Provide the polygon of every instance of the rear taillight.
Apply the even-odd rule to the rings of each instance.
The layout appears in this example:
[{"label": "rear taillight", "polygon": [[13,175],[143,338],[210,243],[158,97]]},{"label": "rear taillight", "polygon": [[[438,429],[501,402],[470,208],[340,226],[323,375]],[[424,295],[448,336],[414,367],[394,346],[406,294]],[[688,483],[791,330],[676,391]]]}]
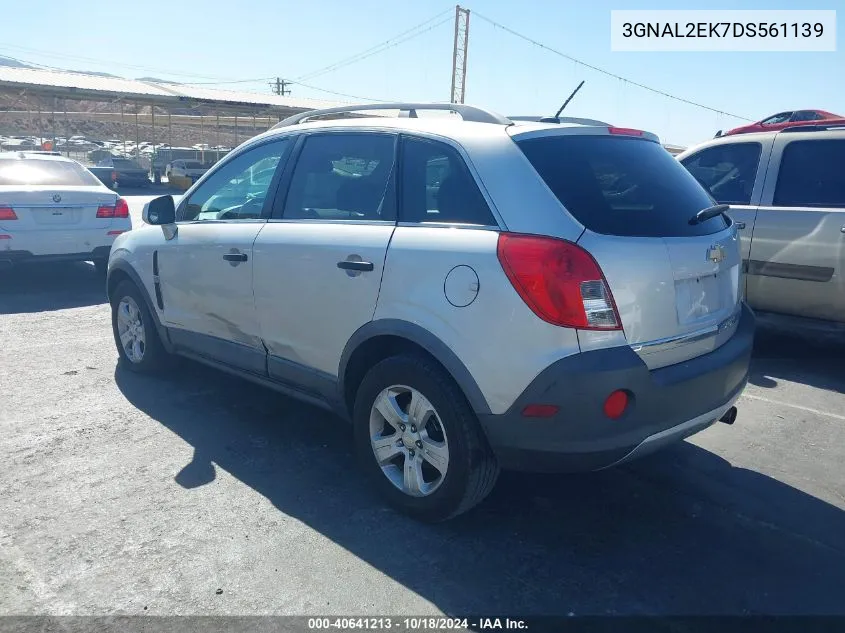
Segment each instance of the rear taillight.
[{"label": "rear taillight", "polygon": [[96,218],[113,218],[115,214],[115,207],[109,206],[100,206],[97,211]]},{"label": "rear taillight", "polygon": [[119,198],[116,203],[114,214],[114,218],[129,218],[129,209],[128,204],[125,199]]},{"label": "rear taillight", "polygon": [[500,262],[512,285],[531,310],[541,319],[558,326],[600,330],[621,330],[621,322],[612,296],[599,266],[587,252],[573,243],[555,238],[520,234],[500,233],[497,252]]},{"label": "rear taillight", "polygon": [[0,206],[0,221],[9,220],[16,220],[18,219],[16,214],[12,208],[7,206]]},{"label": "rear taillight", "polygon": [[118,177],[119,175],[117,171],[113,171],[111,175],[111,179],[113,182],[117,182],[119,178]]}]

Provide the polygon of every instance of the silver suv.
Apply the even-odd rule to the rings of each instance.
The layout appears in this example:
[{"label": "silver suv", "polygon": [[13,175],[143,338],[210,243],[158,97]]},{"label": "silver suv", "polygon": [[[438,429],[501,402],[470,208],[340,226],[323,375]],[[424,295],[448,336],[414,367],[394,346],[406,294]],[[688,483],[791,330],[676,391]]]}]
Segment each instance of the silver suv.
[{"label": "silver suv", "polygon": [[[187,356],[339,413],[352,423],[358,451],[374,483],[392,503],[420,519],[441,520],[469,509],[490,493],[500,468],[547,471],[594,470],[618,464],[736,416],[734,404],[746,384],[755,318],[742,301],[740,254],[736,228],[693,177],[649,133],[599,124],[515,121],[474,107],[451,104],[390,104],[315,111],[295,116],[237,148],[191,188],[175,208],[171,196],[154,199],[143,211],[146,225],[116,239],[107,276],[114,335],[122,363],[136,371],[156,370],[170,352]],[[392,108],[404,117],[362,116],[305,122],[316,117]],[[416,117],[421,109],[456,111],[462,117]]]}]

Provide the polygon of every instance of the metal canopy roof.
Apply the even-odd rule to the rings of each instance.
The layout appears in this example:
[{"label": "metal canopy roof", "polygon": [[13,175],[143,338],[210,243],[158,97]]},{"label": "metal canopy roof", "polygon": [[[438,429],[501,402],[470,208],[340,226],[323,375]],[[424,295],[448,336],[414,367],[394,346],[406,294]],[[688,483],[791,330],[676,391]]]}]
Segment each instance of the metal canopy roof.
[{"label": "metal canopy roof", "polygon": [[228,110],[238,110],[251,112],[266,111],[288,113],[339,106],[342,103],[267,94],[213,89],[202,86],[137,80],[62,71],[11,67],[0,67],[0,88],[35,95],[80,100],[103,101],[121,101],[183,108],[201,104],[216,105]]}]

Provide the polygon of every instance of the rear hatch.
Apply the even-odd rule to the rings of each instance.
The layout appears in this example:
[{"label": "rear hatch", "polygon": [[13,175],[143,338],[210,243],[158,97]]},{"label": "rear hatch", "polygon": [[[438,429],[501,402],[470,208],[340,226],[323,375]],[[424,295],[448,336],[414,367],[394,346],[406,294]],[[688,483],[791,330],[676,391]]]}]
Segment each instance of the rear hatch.
[{"label": "rear hatch", "polygon": [[613,127],[603,133],[532,135],[515,141],[560,202],[586,228],[577,242],[598,262],[615,302],[627,341],[651,369],[685,361],[718,348],[733,335],[737,325],[740,300],[741,257],[735,227],[722,215],[698,222],[690,222],[696,213],[715,204],[711,197],[679,163],[653,139],[627,129],[615,134]]}]

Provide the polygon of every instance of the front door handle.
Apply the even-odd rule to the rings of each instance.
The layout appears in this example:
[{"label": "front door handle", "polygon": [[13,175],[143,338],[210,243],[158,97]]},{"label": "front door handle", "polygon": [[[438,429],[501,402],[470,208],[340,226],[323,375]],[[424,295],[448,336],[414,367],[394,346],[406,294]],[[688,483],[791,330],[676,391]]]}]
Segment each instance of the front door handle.
[{"label": "front door handle", "polygon": [[738,230],[742,230],[746,228],[746,223],[744,222],[736,222],[736,225]]},{"label": "front door handle", "polygon": [[372,262],[360,261],[355,261],[345,260],[337,263],[337,267],[344,270],[361,271],[374,271],[374,265]]},{"label": "front door handle", "polygon": [[223,259],[230,262],[244,262],[248,260],[248,255],[245,253],[227,253],[223,255]]}]

